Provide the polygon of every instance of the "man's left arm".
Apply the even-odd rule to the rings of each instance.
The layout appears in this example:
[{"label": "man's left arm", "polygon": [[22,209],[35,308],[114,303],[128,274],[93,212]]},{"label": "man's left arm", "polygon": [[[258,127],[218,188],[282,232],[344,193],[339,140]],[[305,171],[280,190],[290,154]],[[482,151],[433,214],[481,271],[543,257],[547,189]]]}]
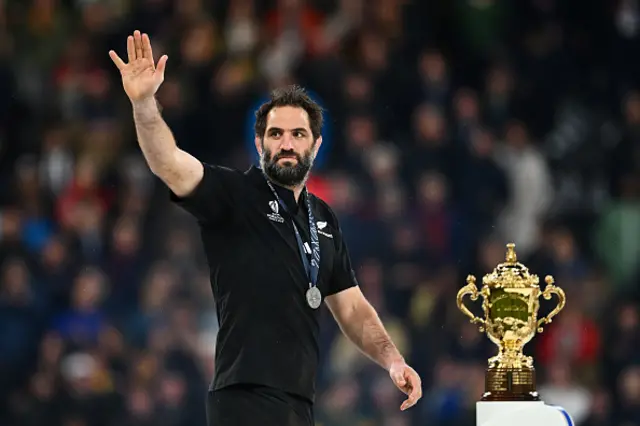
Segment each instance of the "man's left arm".
[{"label": "man's left arm", "polygon": [[354,286],[326,297],[326,303],[344,334],[352,342],[366,355],[388,371],[395,385],[408,396],[401,406],[401,410],[405,410],[416,404],[422,395],[421,380],[417,373],[407,364],[388,334],[377,313],[373,307],[366,299],[362,293],[359,286]]},{"label": "man's left arm", "polygon": [[421,380],[417,373],[407,365],[404,359],[390,338],[381,321],[376,311],[366,299],[360,289],[353,269],[348,251],[335,215],[331,212],[335,231],[333,237],[336,250],[332,274],[326,294],[325,301],[345,336],[351,341],[365,354],[388,371],[395,385],[408,396],[401,406],[402,411],[414,405],[422,396]]}]

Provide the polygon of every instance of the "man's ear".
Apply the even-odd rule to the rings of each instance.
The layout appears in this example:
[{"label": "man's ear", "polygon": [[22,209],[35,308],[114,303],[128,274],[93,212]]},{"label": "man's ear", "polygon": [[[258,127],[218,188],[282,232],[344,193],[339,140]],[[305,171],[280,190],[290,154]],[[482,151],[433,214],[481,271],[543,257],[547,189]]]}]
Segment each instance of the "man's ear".
[{"label": "man's ear", "polygon": [[321,136],[316,139],[315,148],[315,154],[316,156],[319,150],[323,140],[322,136]]},{"label": "man's ear", "polygon": [[254,139],[255,146],[257,151],[260,156],[262,156],[262,149],[263,145],[262,142],[262,138],[256,135]]}]

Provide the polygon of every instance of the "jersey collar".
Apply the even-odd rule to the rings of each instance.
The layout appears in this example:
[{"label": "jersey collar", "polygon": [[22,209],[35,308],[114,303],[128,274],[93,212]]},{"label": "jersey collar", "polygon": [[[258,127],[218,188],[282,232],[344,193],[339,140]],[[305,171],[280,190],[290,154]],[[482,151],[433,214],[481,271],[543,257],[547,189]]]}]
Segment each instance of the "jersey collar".
[{"label": "jersey collar", "polygon": [[[293,191],[287,188],[280,186],[273,182],[272,181],[273,186],[278,194],[278,195],[294,215],[297,213],[300,206],[306,204],[306,191],[302,191],[301,195],[297,203],[296,203]],[[256,166],[252,166],[247,172],[247,175],[251,178],[252,182],[262,190],[271,192],[266,182],[262,169]]]}]

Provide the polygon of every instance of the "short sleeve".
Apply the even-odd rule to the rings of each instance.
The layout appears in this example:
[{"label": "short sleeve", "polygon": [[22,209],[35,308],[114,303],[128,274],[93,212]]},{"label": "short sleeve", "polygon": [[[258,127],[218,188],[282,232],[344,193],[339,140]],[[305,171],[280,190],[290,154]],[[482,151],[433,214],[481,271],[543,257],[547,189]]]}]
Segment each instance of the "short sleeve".
[{"label": "short sleeve", "polygon": [[337,225],[338,231],[336,234],[337,242],[336,240],[337,250],[336,255],[334,258],[334,266],[327,296],[335,294],[352,287],[358,286],[358,284],[355,273],[353,269],[349,253],[341,231]]},{"label": "short sleeve", "polygon": [[202,163],[204,168],[203,178],[190,195],[184,197],[180,197],[170,190],[170,197],[171,201],[182,207],[196,218],[200,223],[210,223],[221,222],[231,215],[234,206],[235,194],[241,193],[242,189],[244,175],[240,172],[229,168]]}]

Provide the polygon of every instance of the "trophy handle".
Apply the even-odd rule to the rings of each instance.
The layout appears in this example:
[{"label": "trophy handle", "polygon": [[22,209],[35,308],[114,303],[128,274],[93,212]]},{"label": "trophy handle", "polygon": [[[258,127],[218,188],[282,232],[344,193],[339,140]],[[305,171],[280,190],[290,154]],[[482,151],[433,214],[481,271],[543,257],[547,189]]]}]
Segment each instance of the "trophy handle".
[{"label": "trophy handle", "polygon": [[470,275],[467,278],[467,285],[466,285],[460,289],[457,295],[457,306],[461,312],[469,318],[471,323],[476,324],[480,324],[480,331],[483,332],[485,331],[485,320],[481,318],[477,317],[468,309],[464,303],[464,297],[468,295],[471,301],[475,301],[479,298],[480,293],[476,285],[476,280],[474,276]]},{"label": "trophy handle", "polygon": [[566,299],[565,292],[560,288],[554,285],[554,280],[552,276],[548,276],[544,279],[547,285],[541,295],[546,300],[550,300],[553,294],[557,295],[558,300],[558,304],[546,317],[540,318],[537,325],[538,327],[538,333],[543,332],[543,325],[548,324],[552,322],[552,318],[556,316],[564,307],[566,303]]}]

